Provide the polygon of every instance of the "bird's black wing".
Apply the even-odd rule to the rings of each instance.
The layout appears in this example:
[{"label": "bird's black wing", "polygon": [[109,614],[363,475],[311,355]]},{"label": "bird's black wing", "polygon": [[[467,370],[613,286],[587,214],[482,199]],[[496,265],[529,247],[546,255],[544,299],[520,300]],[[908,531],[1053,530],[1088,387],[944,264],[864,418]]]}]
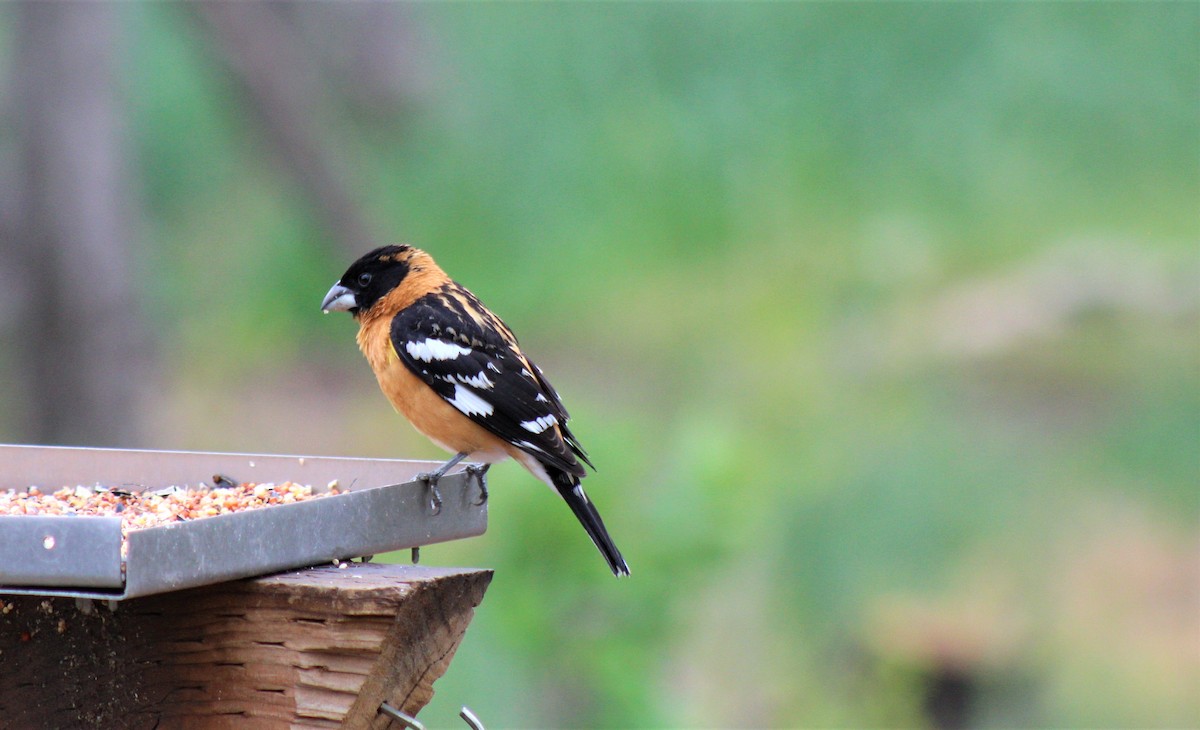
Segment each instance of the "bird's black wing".
[{"label": "bird's black wing", "polygon": [[524,356],[508,328],[464,289],[458,287],[428,294],[398,313],[391,322],[390,342],[400,361],[452,406],[500,438],[534,456],[547,465],[580,477],[585,473],[575,455],[583,452],[565,427],[568,416],[555,392],[537,368]]}]

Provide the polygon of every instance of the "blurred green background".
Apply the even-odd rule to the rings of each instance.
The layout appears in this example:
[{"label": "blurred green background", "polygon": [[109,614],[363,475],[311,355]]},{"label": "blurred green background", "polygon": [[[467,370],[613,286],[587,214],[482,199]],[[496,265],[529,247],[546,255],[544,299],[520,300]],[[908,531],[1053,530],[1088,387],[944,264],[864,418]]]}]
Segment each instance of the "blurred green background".
[{"label": "blurred green background", "polygon": [[[457,708],[466,703],[491,727],[1186,727],[1200,723],[1200,3],[1029,4],[582,4],[264,5],[294,34],[311,131],[377,241],[420,245],[506,319],[558,388],[599,471],[585,482],[634,572],[617,582],[562,504],[515,464],[491,470],[490,531],[480,538],[423,550],[423,563],[494,567],[495,580],[423,719],[428,727],[462,727]],[[118,6],[118,82],[137,214],[130,246],[137,304],[153,339],[153,373],[140,386],[138,447],[442,458],[391,411],[355,346],[350,318],[318,316],[321,295],[361,251],[337,241],[237,75],[229,39],[202,6],[135,4]],[[2,16],[8,58],[20,49],[11,6]],[[31,438],[11,412],[3,423],[5,441]],[[366,52],[379,76],[349,72]],[[18,359],[22,343],[10,336],[2,363]]]}]

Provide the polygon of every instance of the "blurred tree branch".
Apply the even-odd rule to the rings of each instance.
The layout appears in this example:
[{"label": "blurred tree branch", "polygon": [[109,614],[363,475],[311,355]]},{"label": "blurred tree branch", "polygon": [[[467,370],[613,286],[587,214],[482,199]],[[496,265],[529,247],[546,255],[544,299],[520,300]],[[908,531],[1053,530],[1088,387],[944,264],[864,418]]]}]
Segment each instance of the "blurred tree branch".
[{"label": "blurred tree branch", "polygon": [[345,171],[339,168],[339,159],[327,145],[322,144],[319,123],[326,105],[321,104],[321,74],[295,28],[282,13],[284,7],[273,3],[200,2],[191,6],[222,51],[221,57],[245,91],[247,99],[262,121],[262,129],[279,154],[280,162],[300,186],[330,237],[352,252],[362,252],[381,243],[365,213],[354,201]]},{"label": "blurred tree branch", "polygon": [[136,302],[133,271],[131,191],[122,142],[123,130],[117,80],[117,8],[111,4],[31,3],[17,4],[13,79],[17,136],[15,200],[8,252],[23,287],[13,303],[19,313],[10,321],[19,354],[13,358],[24,400],[24,423],[18,426],[22,439],[48,443],[133,446],[138,437],[137,398],[149,368],[149,338]]}]

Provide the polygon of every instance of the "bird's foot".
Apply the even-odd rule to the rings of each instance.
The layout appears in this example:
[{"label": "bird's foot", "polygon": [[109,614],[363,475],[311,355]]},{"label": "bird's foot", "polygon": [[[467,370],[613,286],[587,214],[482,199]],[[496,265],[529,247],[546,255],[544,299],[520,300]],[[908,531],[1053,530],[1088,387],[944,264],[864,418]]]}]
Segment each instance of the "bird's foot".
[{"label": "bird's foot", "polygon": [[443,500],[437,485],[441,477],[454,466],[469,455],[461,451],[433,472],[426,472],[416,475],[415,480],[425,482],[430,493],[430,505],[435,516],[441,512]]},{"label": "bird's foot", "polygon": [[433,515],[439,514],[442,508],[443,501],[442,496],[438,488],[438,483],[442,474],[435,472],[429,473],[428,472],[419,474],[415,477],[415,481],[424,482],[429,493],[429,502]]},{"label": "bird's foot", "polygon": [[486,463],[481,465],[470,465],[466,467],[467,474],[475,477],[478,483],[480,491],[479,497],[475,503],[477,506],[482,505],[487,502],[489,495],[486,483],[486,474],[491,465]]}]

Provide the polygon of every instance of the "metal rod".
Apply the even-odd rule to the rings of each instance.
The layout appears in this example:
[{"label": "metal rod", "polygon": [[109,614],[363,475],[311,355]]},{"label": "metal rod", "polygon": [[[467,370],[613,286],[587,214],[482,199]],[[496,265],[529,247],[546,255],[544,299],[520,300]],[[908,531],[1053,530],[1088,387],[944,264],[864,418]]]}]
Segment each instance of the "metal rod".
[{"label": "metal rod", "polygon": [[474,730],[486,730],[477,715],[467,707],[465,705],[461,708],[460,717]]},{"label": "metal rod", "polygon": [[405,726],[414,730],[425,730],[424,726],[416,719],[385,702],[380,705],[379,711],[391,718],[400,722]]}]

